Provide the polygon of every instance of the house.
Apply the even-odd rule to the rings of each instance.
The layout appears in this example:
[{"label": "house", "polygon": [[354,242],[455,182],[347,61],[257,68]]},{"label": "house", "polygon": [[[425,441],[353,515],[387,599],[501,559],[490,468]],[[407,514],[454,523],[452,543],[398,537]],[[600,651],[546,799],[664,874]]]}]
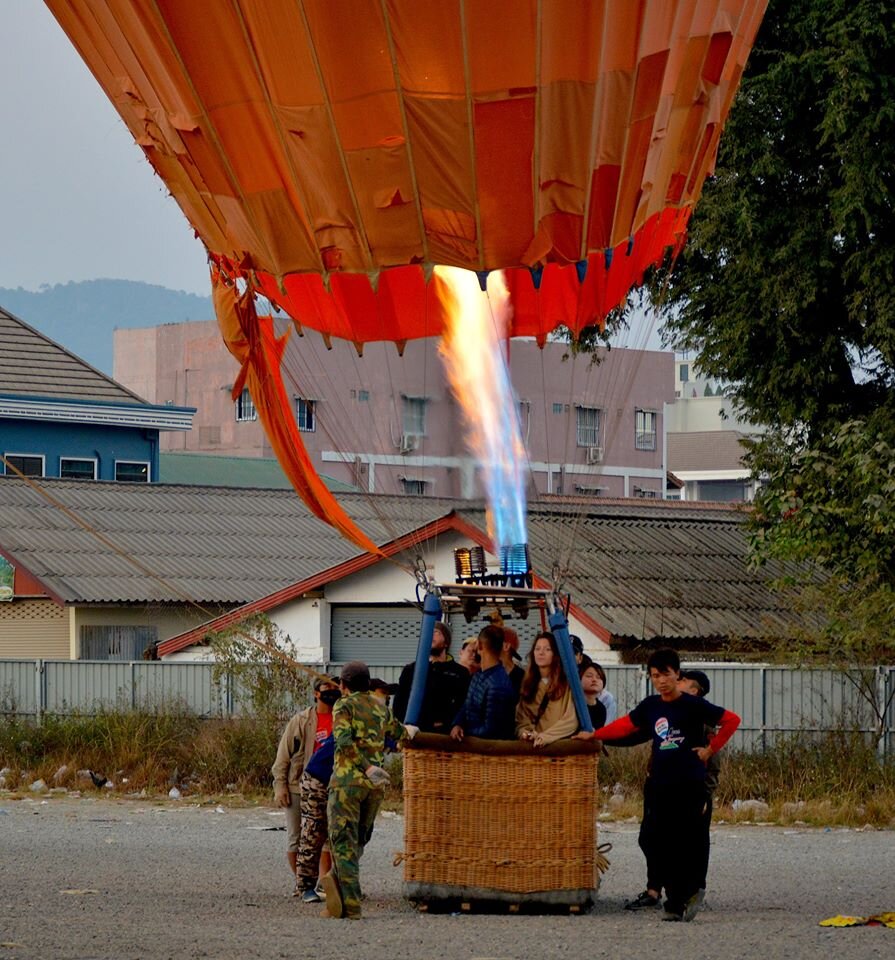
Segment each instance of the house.
[{"label": "house", "polygon": [[[551,587],[552,572],[558,564],[560,589],[568,594],[570,631],[581,636],[586,652],[604,662],[624,660],[646,645],[669,644],[686,651],[704,653],[744,641],[791,634],[799,622],[788,603],[769,588],[767,579],[781,574],[777,567],[758,573],[747,565],[747,544],[742,513],[724,504],[690,504],[656,501],[553,498],[532,504],[528,516],[529,544],[536,586]],[[455,500],[450,511],[383,545],[386,558],[363,554],[325,567],[281,590],[161,643],[158,650],[163,659],[204,658],[207,637],[263,613],[294,645],[304,662],[341,662],[359,657],[377,665],[396,665],[409,661],[415,654],[420,619],[409,574],[418,555],[423,557],[430,575],[439,582],[454,581],[453,549],[477,543],[489,551],[486,518],[482,506]],[[484,609],[472,623],[455,611],[450,620],[456,636],[475,635],[488,612]],[[540,617],[532,612],[527,619],[512,621],[526,647],[542,627]],[[498,567],[494,554],[486,552],[490,570]]]},{"label": "house", "polygon": [[20,472],[26,476],[144,483],[158,480],[160,435],[190,431],[194,408],[150,404],[0,307],[0,455],[0,474]]},{"label": "house", "polygon": [[[292,491],[44,479],[36,485],[16,477],[0,477],[0,554],[11,569],[11,598],[0,603],[0,658],[131,659],[155,643],[161,656],[199,657],[207,634],[253,612],[265,612],[291,639],[308,662],[345,660],[360,654],[373,663],[403,663],[415,646],[419,625],[414,570],[421,561],[435,579],[454,580],[453,548],[477,543],[490,548],[482,502],[356,493],[339,495],[344,508],[385,552],[385,559],[362,552],[312,515]],[[656,501],[545,497],[529,505],[529,547],[538,584],[553,586],[555,567],[560,586],[571,597],[570,624],[592,654],[607,659],[625,656],[640,645],[667,642],[686,650],[712,650],[738,639],[791,634],[798,621],[786,602],[770,590],[766,581],[781,574],[775,567],[761,572],[749,568],[742,513],[728,505]],[[517,624],[524,642],[540,628],[540,618],[534,613]],[[454,625],[472,635],[478,627],[458,618]]]},{"label": "house", "polygon": [[[448,387],[435,338],[407,341],[400,356],[394,343],[367,343],[360,357],[352,344],[336,339],[330,345],[312,331],[301,337],[292,329],[281,366],[298,428],[317,471],[372,493],[403,494],[471,499],[482,496],[477,463],[464,444],[461,412]],[[547,494],[663,497],[665,475],[663,405],[673,399],[673,353],[630,349],[599,350],[597,364],[589,353],[573,354],[567,342],[549,341],[542,347],[522,337],[508,344],[508,365],[527,454],[526,468],[531,495]],[[157,403],[188,404],[197,408],[194,432],[164,439],[162,449],[239,456],[270,457],[272,453],[247,390],[234,400],[230,394],[239,369],[223,343],[215,321],[115,331],[115,378]],[[276,318],[278,333],[289,332],[288,323]]]}]

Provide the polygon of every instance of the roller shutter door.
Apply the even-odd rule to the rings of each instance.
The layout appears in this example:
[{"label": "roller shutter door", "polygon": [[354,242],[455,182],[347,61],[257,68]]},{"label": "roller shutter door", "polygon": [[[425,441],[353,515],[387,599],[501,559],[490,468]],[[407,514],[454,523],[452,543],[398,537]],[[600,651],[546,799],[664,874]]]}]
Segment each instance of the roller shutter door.
[{"label": "roller shutter door", "polygon": [[[414,607],[402,604],[384,605],[333,605],[331,613],[331,661],[338,664],[357,659],[372,665],[402,665],[415,659],[422,613]],[[461,613],[454,613],[450,619],[453,638],[451,653],[456,656],[463,638],[477,634],[485,622],[467,623]],[[520,636],[520,652],[525,656],[540,626],[540,616],[533,610],[527,621],[514,620],[510,623]]]}]

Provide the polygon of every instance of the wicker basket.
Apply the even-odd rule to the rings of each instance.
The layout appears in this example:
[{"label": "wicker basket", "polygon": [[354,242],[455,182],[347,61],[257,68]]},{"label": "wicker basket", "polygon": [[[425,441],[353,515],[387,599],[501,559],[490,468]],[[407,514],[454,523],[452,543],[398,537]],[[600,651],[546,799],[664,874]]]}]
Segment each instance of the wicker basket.
[{"label": "wicker basket", "polygon": [[406,897],[423,900],[453,898],[531,903],[584,905],[592,901],[600,884],[596,864],[598,795],[596,745],[568,739],[536,751],[527,742],[466,739],[461,745],[445,736],[421,734],[405,747],[404,762],[405,845],[403,858]]}]

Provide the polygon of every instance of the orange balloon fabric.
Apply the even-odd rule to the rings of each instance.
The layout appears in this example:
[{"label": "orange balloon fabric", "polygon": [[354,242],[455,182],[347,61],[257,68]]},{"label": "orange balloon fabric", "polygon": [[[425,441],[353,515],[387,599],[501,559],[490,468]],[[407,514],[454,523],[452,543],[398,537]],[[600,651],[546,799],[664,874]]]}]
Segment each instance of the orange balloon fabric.
[{"label": "orange balloon fabric", "polygon": [[484,271],[507,268],[516,313],[511,334],[543,337],[560,323],[574,330],[602,321],[650,266],[683,241],[687,220],[714,161],[718,140],[767,0],[225,0],[46,0],[220,267],[231,276],[245,276],[299,323],[358,344],[374,340],[400,341],[441,332],[440,308],[427,281],[436,262]]},{"label": "orange balloon fabric", "polygon": [[276,338],[271,317],[257,316],[251,289],[240,295],[234,285],[227,285],[216,275],[213,284],[213,299],[218,322],[224,342],[242,368],[231,392],[235,401],[247,386],[260,419],[275,454],[295,489],[316,516],[338,529],[343,536],[367,552],[379,554],[380,550],[357,526],[341,507],[316,472],[301,439],[295,420],[288,414],[290,404],[280,371],[282,355],[287,337]]}]

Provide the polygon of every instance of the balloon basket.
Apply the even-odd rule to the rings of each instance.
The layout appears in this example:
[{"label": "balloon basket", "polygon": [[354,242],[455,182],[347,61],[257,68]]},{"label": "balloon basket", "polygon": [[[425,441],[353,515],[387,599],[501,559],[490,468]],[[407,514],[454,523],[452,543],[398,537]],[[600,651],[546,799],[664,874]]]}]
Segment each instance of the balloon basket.
[{"label": "balloon basket", "polygon": [[405,897],[425,905],[458,901],[467,910],[472,903],[507,904],[510,910],[568,907],[573,913],[592,905],[599,887],[597,820],[599,805],[597,745],[582,740],[564,740],[536,751],[528,742],[479,740],[470,737],[459,743],[446,736],[421,733],[404,747],[405,848],[403,855]]}]

